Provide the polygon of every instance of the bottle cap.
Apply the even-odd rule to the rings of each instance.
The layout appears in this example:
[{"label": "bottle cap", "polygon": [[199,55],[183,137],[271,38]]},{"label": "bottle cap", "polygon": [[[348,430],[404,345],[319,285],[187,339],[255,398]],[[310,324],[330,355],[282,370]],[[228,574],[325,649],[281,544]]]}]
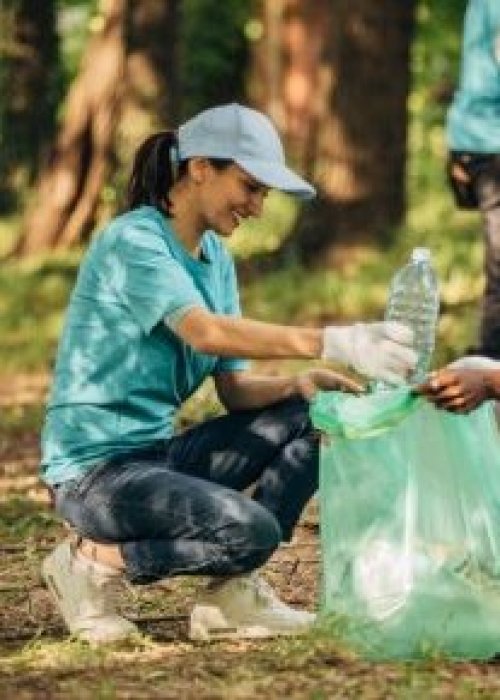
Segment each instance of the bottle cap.
[{"label": "bottle cap", "polygon": [[431,258],[431,253],[429,248],[423,247],[417,247],[413,249],[411,256],[411,261],[416,263],[423,262],[430,262]]}]

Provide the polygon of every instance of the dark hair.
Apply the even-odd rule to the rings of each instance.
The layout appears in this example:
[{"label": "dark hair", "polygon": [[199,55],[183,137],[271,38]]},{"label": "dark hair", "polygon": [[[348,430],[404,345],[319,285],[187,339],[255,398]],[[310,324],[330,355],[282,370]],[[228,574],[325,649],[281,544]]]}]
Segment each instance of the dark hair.
[{"label": "dark hair", "polygon": [[[175,131],[162,131],[148,137],[137,150],[127,188],[126,209],[130,210],[143,205],[153,206],[161,211],[168,211],[168,194],[174,183],[186,174],[188,160],[178,161],[178,139]],[[226,159],[209,158],[210,163],[218,170],[222,170],[228,167],[233,161]]]},{"label": "dark hair", "polygon": [[177,154],[178,146],[176,131],[163,131],[149,136],[138,149],[135,155],[131,174],[128,182],[126,208],[130,210],[142,205],[150,205],[162,210],[167,202],[168,193],[177,178],[183,174],[176,172],[183,164],[173,163],[172,155]]}]

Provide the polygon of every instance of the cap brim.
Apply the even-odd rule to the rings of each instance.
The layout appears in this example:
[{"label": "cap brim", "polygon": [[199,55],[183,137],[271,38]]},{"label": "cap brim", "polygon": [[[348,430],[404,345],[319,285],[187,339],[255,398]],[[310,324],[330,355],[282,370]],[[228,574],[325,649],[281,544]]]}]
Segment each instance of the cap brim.
[{"label": "cap brim", "polygon": [[309,183],[284,165],[278,163],[251,159],[235,159],[235,162],[248,173],[261,183],[267,186],[284,192],[305,200],[311,199],[316,196],[316,189]]}]

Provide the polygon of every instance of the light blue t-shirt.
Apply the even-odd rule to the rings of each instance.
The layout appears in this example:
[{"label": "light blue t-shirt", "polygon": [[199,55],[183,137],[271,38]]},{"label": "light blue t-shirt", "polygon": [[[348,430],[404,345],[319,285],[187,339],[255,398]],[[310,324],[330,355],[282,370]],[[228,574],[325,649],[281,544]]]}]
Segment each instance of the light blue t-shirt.
[{"label": "light blue t-shirt", "polygon": [[214,232],[207,231],[202,238],[202,254],[199,259],[192,257],[177,239],[168,221],[154,207],[144,206],[116,218],[92,244],[81,266],[71,298],[59,347],[42,439],[42,478],[49,484],[59,483],[81,475],[97,463],[119,454],[172,436],[176,411],[209,374],[246,369],[247,360],[203,355],[187,345],[171,330],[186,311],[194,307],[202,307],[219,314],[240,315],[240,309],[234,265],[231,257]]},{"label": "light blue t-shirt", "polygon": [[500,153],[500,0],[470,0],[466,12],[464,24],[461,70],[459,88],[455,95],[447,116],[447,139],[450,150],[478,153]]}]

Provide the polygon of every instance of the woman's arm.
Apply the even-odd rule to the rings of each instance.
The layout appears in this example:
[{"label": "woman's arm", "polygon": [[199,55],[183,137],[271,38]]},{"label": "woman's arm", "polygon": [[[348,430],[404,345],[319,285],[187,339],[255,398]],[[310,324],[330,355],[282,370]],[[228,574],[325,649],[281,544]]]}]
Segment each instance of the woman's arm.
[{"label": "woman's arm", "polygon": [[251,359],[274,358],[318,358],[322,351],[322,330],[302,327],[286,326],[256,321],[239,317],[213,314],[200,308],[193,308],[182,317],[175,330],[182,339],[201,353],[229,357],[243,357]]},{"label": "woman's arm", "polygon": [[301,396],[309,401],[318,389],[329,390],[343,390],[358,393],[364,389],[359,383],[341,374],[323,368],[314,368],[290,377],[275,377],[255,375],[247,371],[224,372],[214,375],[214,380],[218,396],[221,402],[228,411],[261,408],[276,402],[295,396]]},{"label": "woman's arm", "polygon": [[392,322],[359,323],[345,326],[330,326],[320,329],[265,323],[244,318],[214,314],[197,306],[188,310],[175,325],[174,330],[185,342],[201,353],[222,357],[240,357],[252,359],[267,358],[320,358],[339,362],[351,366],[361,374],[385,380],[395,384],[399,383],[416,364],[417,355],[413,348],[413,332],[403,324]]}]

